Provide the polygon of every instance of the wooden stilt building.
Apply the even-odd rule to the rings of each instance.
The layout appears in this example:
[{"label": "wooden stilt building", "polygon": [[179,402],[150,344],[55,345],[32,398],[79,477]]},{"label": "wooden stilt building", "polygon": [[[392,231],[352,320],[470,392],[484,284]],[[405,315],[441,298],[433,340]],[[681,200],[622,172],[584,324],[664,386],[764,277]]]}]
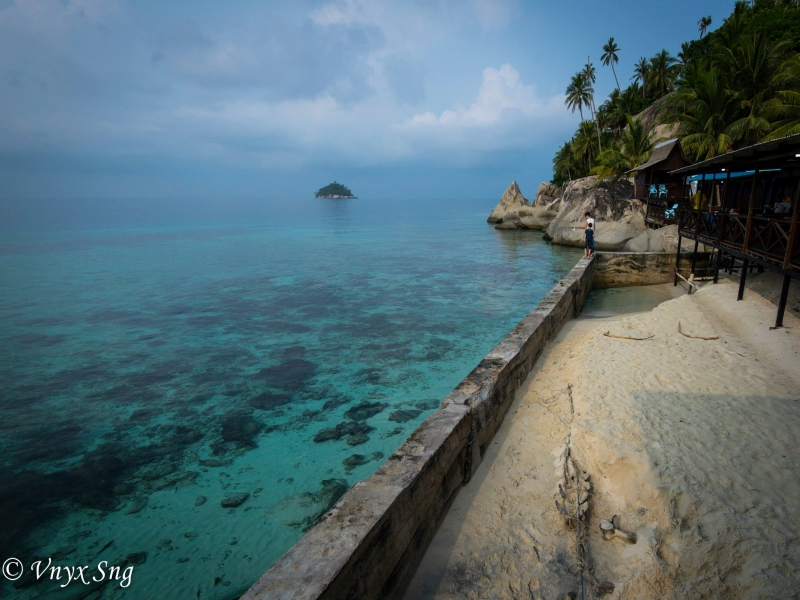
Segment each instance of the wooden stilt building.
[{"label": "wooden stilt building", "polygon": [[[716,249],[713,282],[717,282],[723,257],[742,262],[738,299],[743,297],[748,269],[754,266],[775,271],[783,275],[783,285],[778,307],[775,327],[782,327],[791,278],[800,278],[800,163],[800,133],[747,147],[672,171],[671,175],[684,178],[684,189],[693,177],[698,182],[695,194],[683,202],[678,213],[679,232],[678,257],[682,238],[694,241],[693,272],[699,243]],[[675,286],[679,276],[679,257],[676,263]]]}]

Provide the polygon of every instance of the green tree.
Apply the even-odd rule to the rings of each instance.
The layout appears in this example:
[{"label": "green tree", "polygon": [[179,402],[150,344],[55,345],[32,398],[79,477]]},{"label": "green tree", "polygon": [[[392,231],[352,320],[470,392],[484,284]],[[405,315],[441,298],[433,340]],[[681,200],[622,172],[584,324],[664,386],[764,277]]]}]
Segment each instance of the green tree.
[{"label": "green tree", "polygon": [[557,185],[562,185],[564,182],[572,180],[574,175],[579,172],[580,166],[574,154],[571,142],[565,142],[558,150],[553,160],[553,164],[554,176],[552,182]]},{"label": "green tree", "polygon": [[590,106],[593,118],[596,124],[598,140],[598,148],[601,153],[602,151],[601,132],[600,122],[596,107],[594,100],[593,87],[596,80],[596,70],[591,62],[590,57],[587,57],[587,62],[582,72],[592,91],[589,96]]},{"label": "green tree", "polygon": [[673,90],[676,79],[678,76],[680,68],[675,58],[666,50],[662,50],[650,60],[648,85],[660,96],[662,96]]},{"label": "green tree", "polygon": [[733,96],[739,113],[738,118],[730,126],[730,134],[743,145],[749,145],[757,142],[769,135],[773,128],[770,118],[771,101],[778,96],[780,92],[790,92],[797,87],[798,82],[791,70],[784,66],[784,60],[787,55],[788,42],[770,43],[765,32],[760,32],[750,36],[744,36],[734,48],[725,48],[721,50],[720,68],[728,73],[729,87]]},{"label": "green tree", "polygon": [[583,72],[579,72],[572,77],[571,81],[566,90],[565,104],[574,113],[577,108],[578,111],[583,122],[583,115],[582,111],[584,106],[590,106],[590,100],[593,90],[587,80]]},{"label": "green tree", "polygon": [[575,156],[584,164],[587,169],[591,169],[597,154],[595,149],[598,145],[597,140],[597,134],[593,123],[588,121],[581,122],[575,135],[572,141],[572,146]]},{"label": "green tree", "polygon": [[646,86],[649,75],[650,66],[648,60],[644,57],[640,57],[640,58],[635,65],[633,78],[632,76],[630,81],[636,81],[640,82],[643,95],[646,95]]},{"label": "green tree", "polygon": [[620,50],[613,37],[610,37],[607,43],[603,47],[603,53],[601,57],[602,64],[606,66],[611,65],[617,86],[617,89],[620,90],[619,82],[617,78],[614,65],[619,62],[618,53]]},{"label": "green tree", "polygon": [[713,68],[707,63],[699,65],[692,63],[687,71],[680,87],[668,108],[668,119],[678,123],[683,151],[696,160],[705,160],[730,151],[734,148],[735,139],[730,127],[736,119],[735,100],[723,80],[719,69]]},{"label": "green tree", "polygon": [[646,130],[640,119],[635,119],[630,115],[626,116],[627,127],[621,131],[617,143],[600,154],[597,159],[597,164],[590,172],[602,179],[613,177],[618,178],[647,162],[652,153],[655,143],[652,131]]},{"label": "green tree", "polygon": [[701,38],[706,34],[708,27],[712,24],[712,20],[711,16],[703,16],[698,22],[699,33]]}]

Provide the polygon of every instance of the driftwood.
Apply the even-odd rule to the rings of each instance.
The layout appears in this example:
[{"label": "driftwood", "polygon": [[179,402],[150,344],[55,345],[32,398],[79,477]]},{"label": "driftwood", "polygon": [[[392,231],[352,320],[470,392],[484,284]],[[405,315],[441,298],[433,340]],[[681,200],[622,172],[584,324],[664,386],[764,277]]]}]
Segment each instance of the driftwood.
[{"label": "driftwood", "polygon": [[645,337],[636,337],[617,335],[612,334],[608,331],[603,334],[604,336],[613,338],[622,339],[635,340],[639,341],[651,339],[656,336],[652,335]]},{"label": "driftwood", "polygon": [[620,522],[620,517],[615,514],[611,521],[603,520],[600,523],[600,529],[604,540],[619,538],[628,543],[635,544],[637,541],[637,534],[634,532],[629,532],[621,529]]},{"label": "driftwood", "polygon": [[690,335],[683,332],[681,328],[681,323],[679,320],[678,325],[678,333],[688,338],[694,339],[707,340],[705,341],[712,340],[718,340],[720,336],[713,336],[709,337],[699,336]]}]

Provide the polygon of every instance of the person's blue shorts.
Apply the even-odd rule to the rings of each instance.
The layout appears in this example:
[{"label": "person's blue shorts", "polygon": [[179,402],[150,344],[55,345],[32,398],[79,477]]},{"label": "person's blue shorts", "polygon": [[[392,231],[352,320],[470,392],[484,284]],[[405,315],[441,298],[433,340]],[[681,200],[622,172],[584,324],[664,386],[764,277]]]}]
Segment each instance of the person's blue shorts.
[{"label": "person's blue shorts", "polygon": [[585,244],[585,249],[587,249],[593,251],[594,249],[594,243],[593,239],[590,243],[590,241],[586,241]]}]

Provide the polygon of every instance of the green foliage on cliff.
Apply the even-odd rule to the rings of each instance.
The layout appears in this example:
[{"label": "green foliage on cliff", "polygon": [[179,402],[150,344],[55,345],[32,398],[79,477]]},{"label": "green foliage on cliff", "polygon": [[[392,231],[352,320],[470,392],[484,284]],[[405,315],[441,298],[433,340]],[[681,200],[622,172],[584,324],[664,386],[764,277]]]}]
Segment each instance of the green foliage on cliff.
[{"label": "green foliage on cliff", "polygon": [[[657,122],[675,124],[685,153],[690,159],[701,160],[758,142],[800,132],[800,4],[795,0],[739,0],[733,11],[715,31],[708,31],[712,18],[704,17],[698,20],[700,38],[683,43],[676,58],[664,49],[649,59],[642,57],[634,65],[632,83],[626,90],[614,89],[605,102],[596,108],[593,88],[595,71],[590,62],[574,77],[566,93],[566,105],[574,111],[588,111],[587,120],[582,122],[572,139],[561,146],[553,160],[553,183],[558,184],[593,173],[603,177],[622,175],[625,168],[634,168],[643,156],[650,131],[637,132],[633,141],[629,118],[666,95]],[[615,54],[622,54],[622,50],[615,48]]]},{"label": "green foliage on cliff", "polygon": [[334,181],[334,182],[320,189],[316,192],[315,197],[339,196],[342,197],[354,197],[352,191],[344,185]]}]

